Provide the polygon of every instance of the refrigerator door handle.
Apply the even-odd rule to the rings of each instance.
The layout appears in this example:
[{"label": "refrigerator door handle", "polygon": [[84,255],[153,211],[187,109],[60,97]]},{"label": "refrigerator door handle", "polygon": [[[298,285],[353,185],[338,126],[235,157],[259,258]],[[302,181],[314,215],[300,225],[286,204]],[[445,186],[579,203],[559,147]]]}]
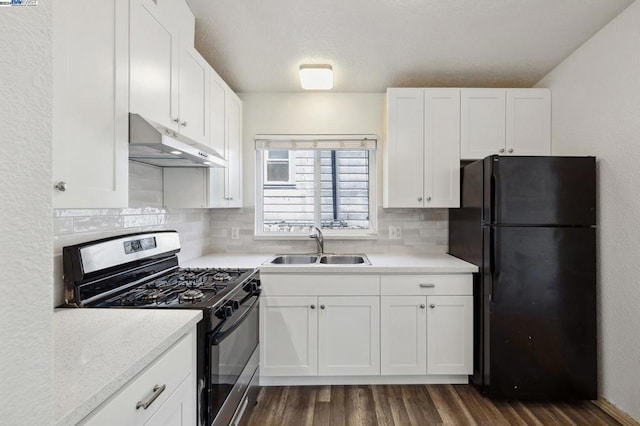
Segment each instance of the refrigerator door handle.
[{"label": "refrigerator door handle", "polygon": [[494,174],[490,178],[490,223],[493,224],[497,223],[497,198],[498,196],[497,191],[496,178]]},{"label": "refrigerator door handle", "polygon": [[494,281],[497,281],[500,271],[500,267],[497,254],[496,233],[497,232],[495,228],[491,227],[490,230],[490,251],[489,255],[490,259],[490,272],[491,278],[489,286],[489,300],[494,303],[496,303],[496,294],[494,288]]}]

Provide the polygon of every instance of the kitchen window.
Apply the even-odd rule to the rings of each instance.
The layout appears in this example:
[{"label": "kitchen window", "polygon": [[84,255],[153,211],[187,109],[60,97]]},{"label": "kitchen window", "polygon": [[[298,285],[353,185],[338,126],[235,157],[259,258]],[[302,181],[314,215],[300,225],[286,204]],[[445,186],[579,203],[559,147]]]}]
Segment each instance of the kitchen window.
[{"label": "kitchen window", "polygon": [[277,238],[306,237],[314,226],[320,227],[326,237],[355,238],[370,238],[376,235],[375,221],[376,217],[376,137],[372,135],[363,136],[357,135],[324,135],[320,136],[258,135],[256,139],[257,162],[256,236]]}]

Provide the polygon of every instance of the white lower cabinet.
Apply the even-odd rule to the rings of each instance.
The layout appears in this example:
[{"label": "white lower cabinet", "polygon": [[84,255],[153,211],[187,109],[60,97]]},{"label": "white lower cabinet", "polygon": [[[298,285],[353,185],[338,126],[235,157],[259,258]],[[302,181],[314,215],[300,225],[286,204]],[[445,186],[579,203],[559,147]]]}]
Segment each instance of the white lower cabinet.
[{"label": "white lower cabinet", "polygon": [[[313,384],[365,382],[370,383],[466,383],[466,376],[473,373],[473,317],[472,274],[415,275],[279,274],[261,273],[263,292],[260,315],[261,369],[264,384]],[[401,376],[422,376],[408,379]]]},{"label": "white lower cabinet", "polygon": [[379,345],[379,296],[304,297],[287,296],[262,298],[260,339],[261,343],[261,376],[315,376],[378,375],[380,370]]},{"label": "white lower cabinet", "polygon": [[380,347],[379,343],[380,333],[380,298],[376,296],[343,296],[339,297],[319,297],[318,302],[320,307],[318,325],[318,374],[322,376],[374,375],[380,374]]},{"label": "white lower cabinet", "polygon": [[318,341],[317,335],[318,331],[317,297],[266,297],[261,300],[260,313],[260,352],[260,371],[262,376],[315,376],[318,372],[318,355],[317,351]]},{"label": "white lower cabinet", "polygon": [[427,374],[473,374],[473,337],[472,333],[473,321],[473,296],[427,296]]},{"label": "white lower cabinet", "polygon": [[472,296],[382,296],[381,301],[381,374],[386,375],[464,375],[471,374],[473,370],[472,357]]},{"label": "white lower cabinet", "polygon": [[427,371],[427,329],[426,296],[382,296],[381,301],[381,375],[425,375]]},{"label": "white lower cabinet", "polygon": [[86,418],[79,423],[83,425],[145,425],[153,426],[164,425],[196,425],[196,333],[194,329],[170,348],[150,365],[124,386]]}]

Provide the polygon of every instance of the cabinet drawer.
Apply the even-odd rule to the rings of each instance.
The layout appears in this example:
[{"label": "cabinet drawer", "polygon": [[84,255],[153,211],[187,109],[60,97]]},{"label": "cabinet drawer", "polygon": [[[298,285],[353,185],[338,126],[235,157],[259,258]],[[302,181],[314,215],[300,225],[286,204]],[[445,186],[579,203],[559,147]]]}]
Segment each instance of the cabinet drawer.
[{"label": "cabinet drawer", "polygon": [[[84,425],[111,425],[118,424],[141,425],[148,421],[151,417],[178,388],[190,374],[194,374],[193,369],[195,341],[194,331],[183,338],[163,354],[150,365],[80,423]],[[154,392],[154,386],[167,386],[146,410],[142,407],[135,409],[139,401],[145,402],[150,400]]]},{"label": "cabinet drawer", "polygon": [[473,295],[472,274],[459,274],[457,275],[385,275],[381,276],[381,295]]},{"label": "cabinet drawer", "polygon": [[380,287],[380,275],[355,275],[324,274],[320,275],[306,274],[263,274],[261,276],[261,282],[264,296],[288,296],[292,295],[303,296],[331,296],[354,295],[379,295]]}]

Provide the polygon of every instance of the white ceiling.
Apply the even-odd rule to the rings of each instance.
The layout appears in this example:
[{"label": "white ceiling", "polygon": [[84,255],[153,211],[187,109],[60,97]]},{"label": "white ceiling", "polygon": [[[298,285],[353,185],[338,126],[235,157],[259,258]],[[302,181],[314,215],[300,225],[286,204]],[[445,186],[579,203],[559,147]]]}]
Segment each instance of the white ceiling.
[{"label": "white ceiling", "polygon": [[387,87],[422,86],[530,87],[631,3],[634,0],[187,0],[196,18],[196,47],[235,91],[246,92],[284,92],[299,91],[298,66],[304,63],[328,63],[334,67],[335,92],[383,92]]}]

